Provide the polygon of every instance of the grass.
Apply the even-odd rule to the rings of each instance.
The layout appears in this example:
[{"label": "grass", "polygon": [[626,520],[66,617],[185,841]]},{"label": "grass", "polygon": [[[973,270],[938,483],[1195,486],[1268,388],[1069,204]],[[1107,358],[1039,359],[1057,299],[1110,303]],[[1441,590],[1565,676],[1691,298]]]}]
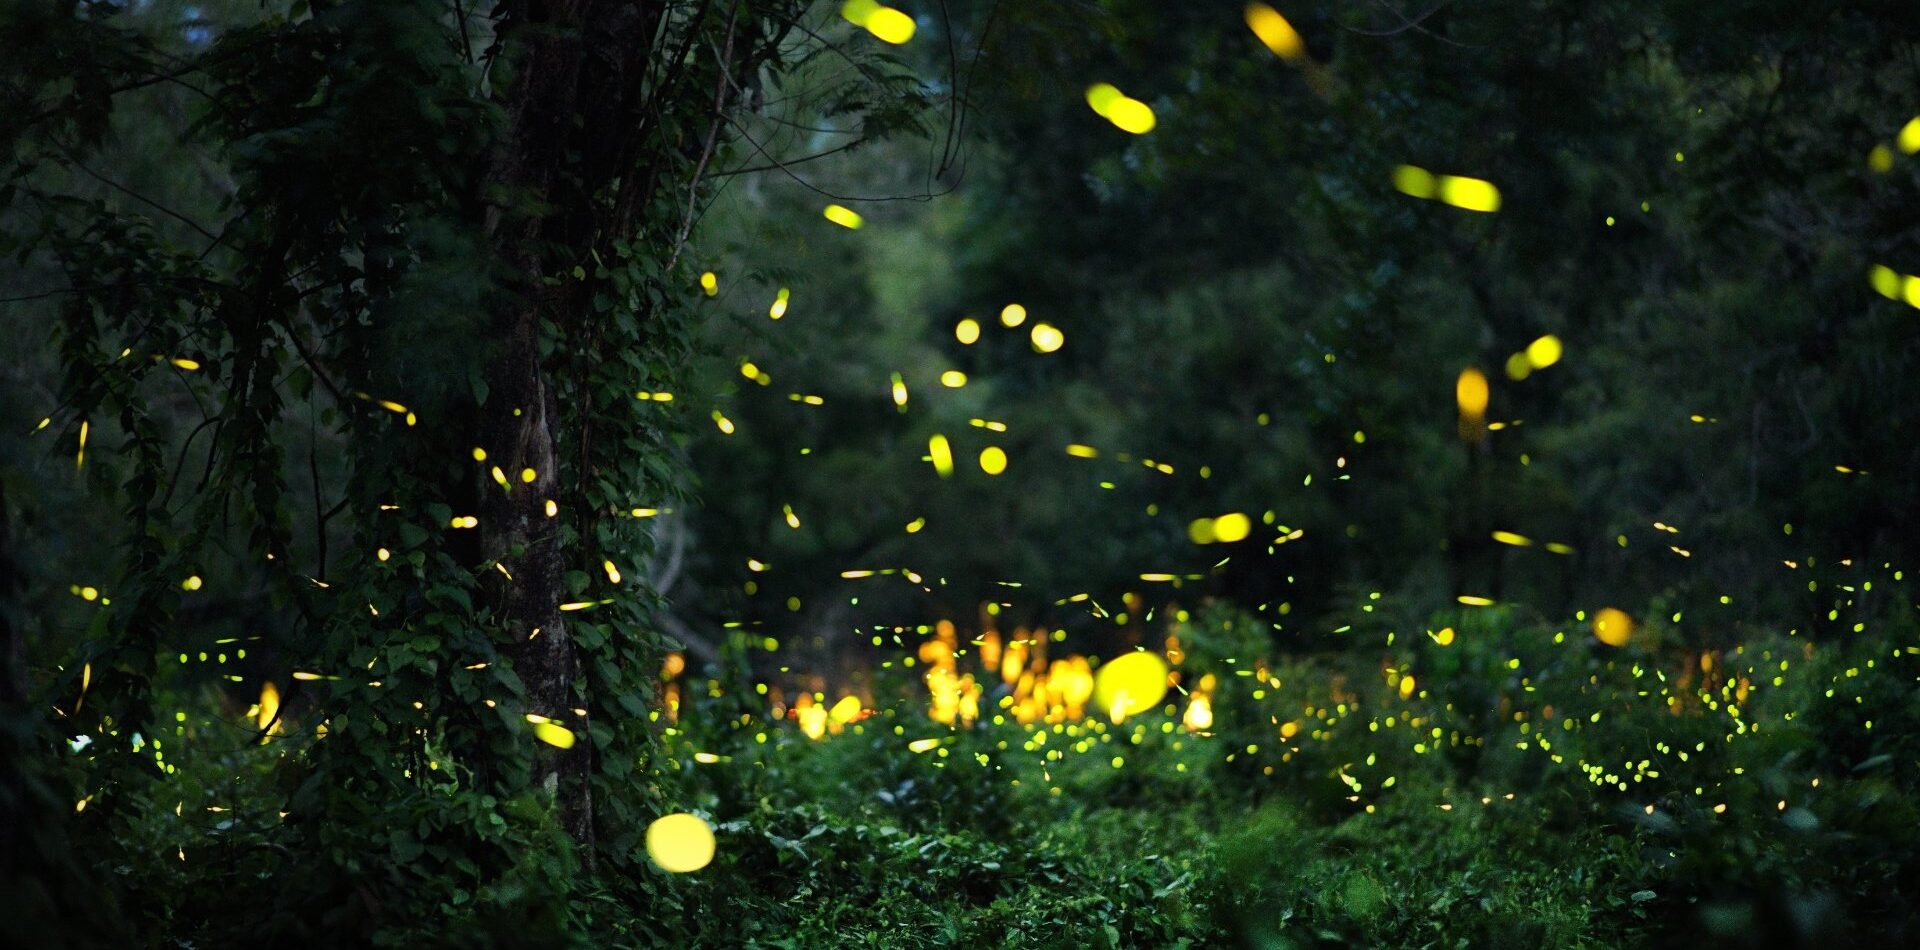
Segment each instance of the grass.
[{"label": "grass", "polygon": [[[1199,733],[1182,726],[1183,696],[1118,725],[1096,718],[1021,725],[988,698],[974,727],[954,729],[929,720],[916,669],[891,666],[873,690],[894,700],[817,742],[789,722],[769,721],[749,684],[685,682],[690,700],[663,735],[641,792],[662,811],[693,811],[713,824],[719,845],[712,865],[674,876],[646,864],[634,833],[631,859],[585,876],[535,800],[502,802],[440,783],[367,819],[283,827],[272,812],[284,795],[270,749],[224,741],[216,723],[185,723],[166,751],[178,769],[141,796],[135,834],[109,855],[124,917],[177,945],[216,945],[245,936],[286,941],[481,946],[1039,947],[1427,947],[1812,946],[1920,941],[1910,896],[1920,881],[1920,712],[1912,701],[1920,630],[1900,617],[1839,637],[1744,627],[1719,650],[1685,646],[1677,630],[1646,620],[1625,649],[1599,644],[1576,619],[1558,625],[1494,607],[1352,629],[1326,650],[1269,654],[1261,622],[1223,608],[1180,623],[1183,684],[1214,673],[1213,726]],[[1448,646],[1423,632],[1445,624],[1457,631]],[[448,772],[460,775],[457,750],[444,750]]]},{"label": "grass", "polygon": [[[1244,676],[1253,620],[1221,611],[1183,626],[1188,682],[1209,666],[1219,675],[1215,729],[1198,735],[1179,727],[1179,702],[1116,727],[1096,720],[1033,728],[1004,719],[949,733],[906,702],[816,743],[783,723],[714,727],[692,706],[666,749],[687,762],[681,794],[717,821],[723,854],[710,871],[671,882],[684,895],[688,926],[706,942],[727,943],[729,934],[699,930],[699,920],[749,921],[729,935],[774,946],[1258,946],[1563,947],[1667,944],[1820,946],[1842,939],[1920,937],[1906,891],[1915,881],[1913,656],[1911,629],[1818,643],[1797,633],[1756,632],[1735,649],[1678,649],[1674,632],[1649,624],[1626,650],[1600,645],[1577,622],[1549,626],[1495,610],[1439,618],[1460,628],[1450,647],[1420,635],[1379,651],[1341,650],[1278,661],[1262,675]],[[938,749],[914,754],[907,741],[939,736]],[[721,759],[695,765],[695,750]]]}]

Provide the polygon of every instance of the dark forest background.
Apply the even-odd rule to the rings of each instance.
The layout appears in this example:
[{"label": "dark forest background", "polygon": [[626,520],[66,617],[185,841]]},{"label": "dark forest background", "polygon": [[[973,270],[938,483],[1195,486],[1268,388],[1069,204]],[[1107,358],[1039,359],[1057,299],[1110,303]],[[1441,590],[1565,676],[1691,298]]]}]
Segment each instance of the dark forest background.
[{"label": "dark forest background", "polygon": [[[1241,3],[902,3],[918,28],[894,45],[840,3],[54,2],[0,1],[0,326],[0,625],[6,633],[4,804],[13,918],[36,945],[328,942],[838,943],[1585,945],[1693,940],[1752,946],[1913,933],[1916,597],[1906,575],[1920,550],[1920,7],[1892,1],[1298,3],[1283,11],[1303,49],[1270,49]],[[1069,764],[993,713],[943,738],[937,764],[904,748],[926,732],[920,644],[945,619],[961,638],[1035,630],[1059,657],[1184,649],[1183,695],[1213,671],[1215,729],[1140,728],[1137,770],[1106,765],[1129,726],[1091,722]],[[649,818],[692,808],[721,832],[707,883],[650,868],[640,841]],[[819,744],[777,717],[803,695],[858,697],[866,718]],[[1418,170],[1496,185],[1495,212],[1422,199]],[[1110,83],[1152,109],[1153,129],[1132,135],[1088,106],[1092,84]],[[1435,829],[1435,797],[1479,809],[1518,788],[1540,811]],[[1595,641],[1591,620],[1609,606],[1634,618],[1630,646]],[[1244,540],[1196,544],[1206,520],[1244,512]],[[1484,417],[1463,410],[1455,388],[1469,371],[1490,381]],[[1417,720],[1436,752],[1380,737]]]}]

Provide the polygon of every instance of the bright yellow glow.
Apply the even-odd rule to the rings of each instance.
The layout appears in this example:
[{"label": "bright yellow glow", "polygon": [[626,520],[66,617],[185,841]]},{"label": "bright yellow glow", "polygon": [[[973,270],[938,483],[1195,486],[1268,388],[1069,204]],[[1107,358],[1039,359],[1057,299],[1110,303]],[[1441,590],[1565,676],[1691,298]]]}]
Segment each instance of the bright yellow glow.
[{"label": "bright yellow glow", "polygon": [[1041,322],[1035,324],[1030,331],[1030,339],[1033,349],[1040,353],[1051,353],[1060,349],[1064,343],[1064,334],[1058,329],[1047,323]]},{"label": "bright yellow glow", "polygon": [[950,443],[943,434],[935,434],[929,440],[929,452],[932,463],[938,475],[943,478],[950,477],[953,472],[953,460]]},{"label": "bright yellow glow", "polygon": [[811,697],[802,696],[803,700],[808,700],[808,704],[796,708],[795,714],[802,733],[812,740],[819,740],[826,735],[828,723],[828,713],[826,707],[810,703]]},{"label": "bright yellow glow", "polygon": [[520,479],[523,484],[530,484],[537,480],[538,474],[534,468],[523,468],[520,474]]},{"label": "bright yellow glow", "polygon": [[988,446],[980,452],[978,462],[982,470],[990,476],[997,476],[1006,470],[1008,460],[1005,452],[999,446]]},{"label": "bright yellow glow", "polygon": [[614,563],[610,560],[603,560],[603,569],[610,583],[618,585],[622,580],[622,576]]},{"label": "bright yellow glow", "polygon": [[935,748],[940,744],[938,738],[924,738],[908,742],[908,750],[915,753],[923,753],[931,750]]},{"label": "bright yellow glow", "polygon": [[1116,87],[1107,83],[1097,83],[1088,87],[1086,94],[1086,100],[1092,111],[1104,118],[1113,104],[1126,96]]},{"label": "bright yellow glow", "polygon": [[783,287],[778,290],[775,301],[771,305],[769,309],[769,317],[773,320],[779,320],[786,314],[789,303],[790,293],[788,288]]},{"label": "bright yellow glow", "polygon": [[1214,722],[1209,695],[1196,692],[1190,699],[1189,704],[1182,718],[1182,726],[1193,732],[1202,732],[1210,728]]},{"label": "bright yellow glow", "polygon": [[1534,369],[1542,369],[1552,366],[1560,360],[1563,354],[1563,345],[1557,337],[1552,335],[1545,335],[1531,342],[1526,349],[1526,359]]},{"label": "bright yellow glow", "polygon": [[1067,454],[1076,457],[1090,459],[1097,458],[1099,453],[1097,449],[1091,446],[1076,443],[1067,445],[1065,450]]},{"label": "bright yellow glow", "polygon": [[711,416],[717,427],[724,435],[732,435],[735,431],[735,424],[717,409],[712,411]]},{"label": "bright yellow glow", "polygon": [[576,741],[576,736],[571,730],[549,721],[531,723],[537,739],[547,744],[563,750],[572,748]]},{"label": "bright yellow glow", "polygon": [[1920,117],[1915,117],[1905,124],[1897,135],[1896,146],[1904,153],[1911,155],[1920,152]]},{"label": "bright yellow glow", "polygon": [[867,17],[881,6],[876,0],[848,0],[842,6],[841,15],[849,22],[857,26],[863,26]]},{"label": "bright yellow glow", "polygon": [[878,6],[860,22],[875,37],[890,44],[899,45],[906,43],[912,38],[916,30],[916,24],[912,17],[899,10],[883,6]]},{"label": "bright yellow glow", "polygon": [[1167,690],[1168,669],[1164,660],[1157,653],[1135,652],[1119,656],[1102,665],[1096,673],[1092,700],[1096,709],[1106,713],[1116,724],[1130,716],[1154,708],[1164,697]]},{"label": "bright yellow glow", "polygon": [[660,817],[649,825],[646,835],[646,847],[649,856],[657,866],[672,873],[687,873],[700,870],[710,863],[715,855],[716,843],[712,829],[704,820],[692,814],[677,813]]},{"label": "bright yellow glow", "polygon": [[1401,165],[1394,170],[1393,177],[1395,188],[1405,194],[1422,199],[1431,199],[1436,193],[1436,185],[1434,176],[1423,168],[1410,165]]},{"label": "bright yellow glow", "polygon": [[969,317],[961,320],[957,323],[954,331],[956,339],[963,345],[971,345],[979,340],[981,332],[980,324],[974,319]]},{"label": "bright yellow glow", "polygon": [[1196,518],[1187,525],[1187,539],[1196,544],[1231,544],[1237,541],[1245,541],[1248,535],[1253,533],[1253,519],[1237,511],[1217,518]]},{"label": "bright yellow glow", "polygon": [[1457,601],[1463,605],[1470,606],[1490,606],[1496,602],[1491,598],[1475,595],[1463,595],[1457,595]]},{"label": "bright yellow glow", "polygon": [[197,371],[201,368],[201,364],[197,361],[190,358],[180,357],[176,357],[171,360],[172,365],[184,371],[190,372]]},{"label": "bright yellow glow", "polygon": [[749,379],[760,379],[760,366],[750,359],[740,364],[740,375],[744,376]]},{"label": "bright yellow glow", "polygon": [[1028,317],[1027,309],[1019,303],[1010,303],[1003,308],[1000,315],[1000,320],[1004,326],[1011,328],[1020,326]]},{"label": "bright yellow glow", "polygon": [[1157,120],[1151,108],[1145,103],[1132,98],[1123,96],[1109,106],[1106,117],[1112,124],[1123,131],[1136,135],[1148,133],[1156,126]]},{"label": "bright yellow glow", "polygon": [[1901,276],[1890,268],[1877,264],[1870,267],[1870,284],[1876,292],[1887,298],[1896,300],[1900,298],[1902,281]]},{"label": "bright yellow glow", "polygon": [[255,714],[256,728],[263,730],[274,724],[280,705],[280,698],[277,688],[270,680],[263,683]]},{"label": "bright yellow glow", "polygon": [[908,390],[901,375],[896,372],[891,375],[891,398],[897,407],[904,408],[907,404],[909,396]]},{"label": "bright yellow glow", "polygon": [[1609,646],[1622,647],[1628,643],[1634,631],[1634,623],[1631,617],[1623,611],[1612,607],[1607,607],[1595,612],[1592,623],[1592,629],[1595,637]]},{"label": "bright yellow glow", "polygon": [[849,695],[836,702],[830,710],[830,719],[834,722],[843,724],[851,722],[860,715],[862,707],[861,702],[857,696]]},{"label": "bright yellow glow", "polygon": [[1483,180],[1453,176],[1441,176],[1438,181],[1437,197],[1444,203],[1466,210],[1491,213],[1501,208],[1501,197],[1497,187]]},{"label": "bright yellow glow", "polygon": [[1456,382],[1456,398],[1460,413],[1464,417],[1471,419],[1479,419],[1484,417],[1489,401],[1489,391],[1488,382],[1484,374],[1476,368],[1468,367],[1461,372]]},{"label": "bright yellow glow", "polygon": [[1398,687],[1399,696],[1403,699],[1407,699],[1413,696],[1417,688],[1416,678],[1410,675],[1401,677]]},{"label": "bright yellow glow", "polygon": [[925,527],[926,521],[925,517],[921,516],[908,523],[905,527],[905,532],[910,534],[917,533]]},{"label": "bright yellow glow", "polygon": [[1516,533],[1502,530],[1492,531],[1492,539],[1500,543],[1519,547],[1531,546],[1534,542],[1529,538]]},{"label": "bright yellow glow", "polygon": [[1454,642],[1456,635],[1453,627],[1445,627],[1436,633],[1432,634],[1432,638],[1436,644],[1442,647],[1450,646]]},{"label": "bright yellow glow", "polygon": [[941,374],[940,379],[941,385],[951,388],[961,388],[967,384],[968,378],[964,372],[957,370],[948,370]]},{"label": "bright yellow glow", "polygon": [[1260,3],[1251,3],[1245,9],[1245,20],[1250,29],[1273,54],[1284,60],[1293,61],[1300,59],[1305,53],[1303,41],[1297,32],[1284,17],[1270,6]]},{"label": "bright yellow glow", "polygon": [[1529,377],[1532,373],[1534,368],[1524,352],[1516,352],[1509,356],[1505,365],[1505,372],[1510,379],[1520,381]]},{"label": "bright yellow glow", "polygon": [[711,297],[717,295],[718,287],[717,275],[711,271],[702,273],[699,279],[699,283],[702,289],[707,296]]},{"label": "bright yellow glow", "polygon": [[824,209],[823,214],[826,219],[845,228],[858,230],[863,224],[863,218],[856,212],[837,204],[830,204]]}]

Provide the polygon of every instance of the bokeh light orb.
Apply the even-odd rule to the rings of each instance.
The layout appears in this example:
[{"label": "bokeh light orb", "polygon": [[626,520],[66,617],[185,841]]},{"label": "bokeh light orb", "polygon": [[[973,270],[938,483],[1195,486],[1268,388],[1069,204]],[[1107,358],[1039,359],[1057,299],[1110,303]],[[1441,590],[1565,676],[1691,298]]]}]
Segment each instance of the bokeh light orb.
[{"label": "bokeh light orb", "polygon": [[1236,512],[1222,515],[1215,519],[1213,528],[1215,540],[1221,543],[1233,543],[1241,541],[1248,537],[1251,531],[1252,520],[1245,514]]},{"label": "bokeh light orb", "polygon": [[646,846],[649,856],[656,865],[669,872],[686,873],[700,870],[710,863],[715,853],[715,839],[711,829],[703,819],[689,813],[677,813],[664,816],[651,823],[646,833]]},{"label": "bokeh light orb", "polygon": [[1167,693],[1168,668],[1164,660],[1157,654],[1145,652],[1133,652],[1114,658],[1101,666],[1095,676],[1093,700],[1096,709],[1108,715],[1116,722],[1157,706]]},{"label": "bokeh light orb", "polygon": [[1623,647],[1628,643],[1633,633],[1634,623],[1631,617],[1623,611],[1612,607],[1606,607],[1596,612],[1593,618],[1592,625],[1594,636],[1603,643],[1615,647]]},{"label": "bokeh light orb", "polygon": [[1469,367],[1461,371],[1456,384],[1456,396],[1460,414],[1464,417],[1477,419],[1484,416],[1489,402],[1489,388],[1487,379],[1481,371],[1473,367]]}]

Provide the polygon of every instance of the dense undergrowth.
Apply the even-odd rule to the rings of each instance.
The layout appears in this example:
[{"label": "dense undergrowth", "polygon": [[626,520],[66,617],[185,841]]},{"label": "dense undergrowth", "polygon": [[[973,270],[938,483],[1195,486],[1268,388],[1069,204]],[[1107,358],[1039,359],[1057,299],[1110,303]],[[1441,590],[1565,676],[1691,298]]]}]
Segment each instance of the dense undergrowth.
[{"label": "dense undergrowth", "polygon": [[1093,719],[1024,726],[987,708],[973,729],[941,727],[919,706],[914,670],[893,666],[874,690],[903,698],[816,742],[787,722],[766,722],[749,685],[700,680],[661,742],[656,798],[662,810],[691,809],[712,821],[720,843],[714,864],[695,874],[668,875],[637,860],[587,877],[537,805],[464,793],[457,749],[415,780],[419,800],[392,802],[377,836],[359,821],[287,829],[265,761],[315,739],[294,735],[261,749],[216,719],[181,723],[176,772],[143,797],[139,832],[110,865],[131,932],[173,934],[182,946],[216,946],[263,934],[275,941],[488,945],[923,946],[1308,946],[1557,947],[1633,945],[1830,946],[1867,935],[1897,944],[1920,936],[1908,897],[1915,886],[1919,715],[1912,706],[1916,631],[1905,615],[1841,637],[1741,628],[1741,647],[1682,649],[1673,625],[1645,622],[1625,649],[1600,645],[1578,621],[1556,625],[1494,607],[1433,617],[1452,637],[1353,628],[1343,649],[1257,661],[1266,632],[1255,619],[1218,609],[1178,626],[1184,683],[1215,672],[1212,729],[1182,727],[1183,698],[1117,725]]},{"label": "dense undergrowth", "polygon": [[733,841],[710,873],[676,883],[694,921],[726,921],[710,938],[751,937],[776,945],[1194,945],[1588,946],[1680,942],[1716,945],[1824,945],[1853,936],[1917,934],[1905,893],[1915,881],[1913,656],[1911,627],[1816,644],[1800,634],[1756,632],[1742,647],[1706,653],[1661,647],[1657,624],[1621,651],[1597,643],[1581,624],[1524,623],[1498,609],[1445,618],[1460,627],[1448,647],[1422,635],[1371,655],[1361,650],[1294,658],[1249,677],[1259,626],[1222,612],[1181,628],[1191,678],[1210,665],[1221,674],[1213,730],[1199,736],[1179,727],[1178,706],[1116,726],[1091,721],[1050,727],[1037,749],[1030,730],[1008,722],[953,734],[924,754],[908,751],[909,739],[947,735],[910,707],[884,712],[819,743],[756,724],[714,730],[691,711],[673,748],[722,758],[689,766],[686,787]]}]

